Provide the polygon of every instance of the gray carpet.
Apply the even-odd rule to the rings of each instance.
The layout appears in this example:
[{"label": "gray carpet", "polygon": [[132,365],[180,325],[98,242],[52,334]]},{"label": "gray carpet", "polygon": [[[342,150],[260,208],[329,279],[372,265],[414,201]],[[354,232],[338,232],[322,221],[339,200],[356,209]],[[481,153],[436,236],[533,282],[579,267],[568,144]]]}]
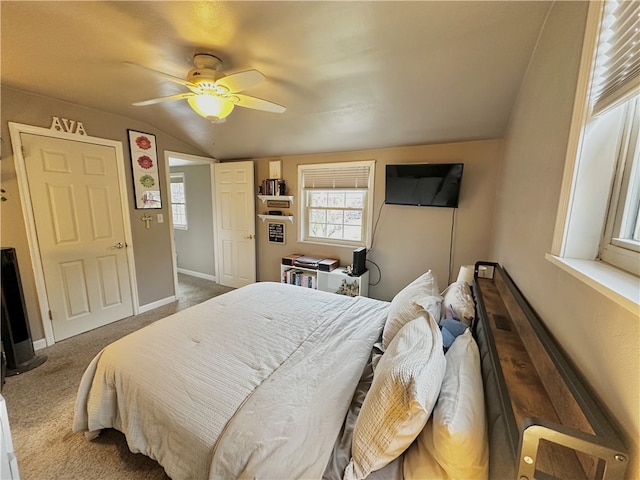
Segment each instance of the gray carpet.
[{"label": "gray carpet", "polygon": [[105,346],[123,336],[162,318],[230,290],[212,282],[184,275],[179,275],[180,286],[176,302],[111,324],[59,342],[36,353],[49,357],[44,364],[29,372],[7,378],[1,394],[5,397],[20,474],[23,480],[76,479],[95,479],[106,480],[127,479],[164,480],[168,479],[163,469],[156,462],[141,454],[134,454],[129,451],[125,437],[119,432],[112,430],[105,431],[94,441],[88,442],[82,433],[71,432],[75,396],[83,372],[93,357]]}]

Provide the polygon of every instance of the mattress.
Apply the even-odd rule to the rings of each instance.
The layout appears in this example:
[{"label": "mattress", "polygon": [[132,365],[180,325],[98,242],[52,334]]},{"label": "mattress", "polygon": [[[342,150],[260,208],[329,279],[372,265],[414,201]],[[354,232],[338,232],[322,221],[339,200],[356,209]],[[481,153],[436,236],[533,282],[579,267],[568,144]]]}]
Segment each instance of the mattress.
[{"label": "mattress", "polygon": [[105,428],[114,428],[124,433],[131,451],[142,453],[158,461],[172,479],[235,478],[321,478],[329,460],[358,382],[387,316],[388,303],[364,297],[353,298],[284,284],[263,282],[232,291],[158,321],[109,345],[92,360],[81,381],[75,406],[74,431],[97,432]]}]

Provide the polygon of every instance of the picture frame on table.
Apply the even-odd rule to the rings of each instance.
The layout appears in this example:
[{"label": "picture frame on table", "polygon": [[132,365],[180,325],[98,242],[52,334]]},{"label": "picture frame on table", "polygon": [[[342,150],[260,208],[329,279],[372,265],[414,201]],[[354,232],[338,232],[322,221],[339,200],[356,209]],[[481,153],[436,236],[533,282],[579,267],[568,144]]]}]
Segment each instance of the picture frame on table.
[{"label": "picture frame on table", "polygon": [[162,208],[162,201],[160,187],[157,152],[156,139],[155,135],[135,130],[128,129],[128,137],[132,168],[135,203],[135,209],[158,209]]}]

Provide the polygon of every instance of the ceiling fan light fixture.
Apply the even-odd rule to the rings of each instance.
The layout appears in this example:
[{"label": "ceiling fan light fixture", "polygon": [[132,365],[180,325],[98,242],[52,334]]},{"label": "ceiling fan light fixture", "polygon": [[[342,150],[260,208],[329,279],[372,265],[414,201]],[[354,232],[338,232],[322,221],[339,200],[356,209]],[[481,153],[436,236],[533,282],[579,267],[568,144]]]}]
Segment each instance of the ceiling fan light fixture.
[{"label": "ceiling fan light fixture", "polygon": [[213,95],[208,95],[202,94],[189,97],[188,102],[194,111],[203,117],[212,120],[216,120],[225,118],[231,113],[235,106],[233,102],[221,97]]}]

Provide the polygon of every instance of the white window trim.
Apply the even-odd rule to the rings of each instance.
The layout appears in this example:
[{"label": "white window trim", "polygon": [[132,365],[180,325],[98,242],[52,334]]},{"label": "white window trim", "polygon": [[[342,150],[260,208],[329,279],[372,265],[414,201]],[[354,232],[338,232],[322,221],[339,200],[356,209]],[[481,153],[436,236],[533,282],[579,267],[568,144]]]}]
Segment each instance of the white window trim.
[{"label": "white window trim", "polygon": [[[298,193],[300,198],[299,207],[299,214],[300,218],[297,241],[301,243],[335,247],[344,247],[352,249],[359,246],[364,246],[368,249],[371,248],[373,221],[373,200],[374,194],[373,189],[375,181],[375,160],[368,160],[366,161],[342,162],[310,164],[304,164],[298,165]],[[363,219],[365,223],[364,233],[365,237],[363,242],[353,242],[334,240],[323,241],[323,240],[305,238],[306,224],[307,220],[306,209],[306,201],[303,180],[303,173],[304,169],[335,167],[341,166],[348,167],[369,166],[369,183],[367,187],[366,202],[366,211]]]},{"label": "white window trim", "polygon": [[[172,221],[174,229],[179,230],[188,230],[188,221],[186,201],[186,185],[185,176],[184,172],[170,172],[170,185],[169,186],[171,190],[171,183],[182,183],[183,187],[185,202],[180,204],[184,205],[185,211],[185,224],[176,223],[175,220]],[[171,182],[173,178],[180,178],[182,182]],[[171,208],[173,209],[173,199],[171,202]],[[173,220],[173,211],[172,209],[171,214]],[[170,190],[169,194],[172,195],[172,193]]]},{"label": "white window trim", "polygon": [[589,6],[583,48],[571,122],[562,184],[551,252],[546,255],[547,260],[633,313],[637,315],[640,304],[639,282],[638,277],[600,261],[582,255],[578,259],[574,252],[568,250],[570,228],[576,192],[575,182],[580,170],[580,162],[585,130],[590,113],[589,96],[591,77],[591,66],[594,59],[602,13],[602,2],[591,2]]},{"label": "white window trim", "polygon": [[640,312],[640,293],[638,289],[638,278],[631,274],[600,261],[596,261],[572,258],[564,258],[547,253],[545,258],[563,270],[637,316]]},{"label": "white window trim", "polygon": [[640,112],[640,98],[628,106],[629,110],[626,114],[627,125],[623,134],[623,145],[632,144],[632,150],[626,149],[620,150],[616,174],[616,181],[613,187],[612,199],[609,209],[600,255],[603,261],[637,275],[640,268],[640,246],[637,242],[623,238],[616,238],[616,232],[620,232],[622,223],[629,207],[634,208],[637,204],[638,187],[637,180],[633,184],[635,188],[630,188],[629,182],[638,177],[639,159],[640,153],[637,146],[637,140],[640,120],[638,116]]}]

